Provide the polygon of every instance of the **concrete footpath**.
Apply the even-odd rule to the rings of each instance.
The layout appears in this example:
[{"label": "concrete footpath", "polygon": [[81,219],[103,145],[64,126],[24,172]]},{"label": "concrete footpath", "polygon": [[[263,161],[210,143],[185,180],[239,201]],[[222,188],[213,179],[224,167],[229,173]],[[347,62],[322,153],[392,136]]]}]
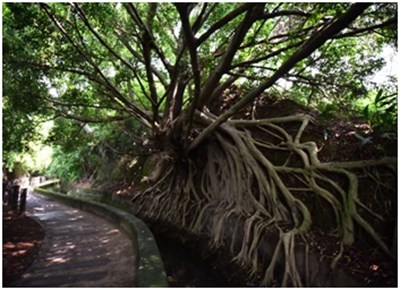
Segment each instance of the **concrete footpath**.
[{"label": "concrete footpath", "polygon": [[137,256],[131,241],[125,232],[106,220],[93,214],[66,205],[49,197],[33,193],[28,196],[26,212],[28,216],[31,216],[40,222],[45,232],[45,237],[37,258],[14,286],[21,287],[128,287],[137,286]]}]

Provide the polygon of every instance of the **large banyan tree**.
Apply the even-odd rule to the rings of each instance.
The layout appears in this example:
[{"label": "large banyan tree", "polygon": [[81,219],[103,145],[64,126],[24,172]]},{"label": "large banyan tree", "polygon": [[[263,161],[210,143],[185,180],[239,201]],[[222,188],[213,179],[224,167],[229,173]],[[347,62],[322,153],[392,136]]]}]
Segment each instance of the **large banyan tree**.
[{"label": "large banyan tree", "polygon": [[[5,96],[11,102],[24,99],[25,105],[43,109],[54,116],[73,119],[81,123],[121,122],[132,118],[141,124],[143,146],[151,148],[150,174],[144,178],[148,188],[135,197],[134,203],[138,211],[145,211],[146,216],[197,233],[207,230],[215,246],[223,244],[232,251],[232,255],[253,274],[263,272],[263,283],[269,285],[277,278],[275,269],[280,259],[284,258],[282,273],[278,276],[282,285],[307,285],[303,264],[296,260],[298,247],[308,252],[307,234],[314,225],[309,199],[319,199],[331,223],[327,232],[340,240],[331,263],[332,268],[339,262],[344,250],[355,242],[357,228],[374,241],[382,252],[392,255],[388,244],[377,231],[375,220],[383,219],[360,200],[358,172],[362,169],[378,166],[394,167],[397,161],[391,157],[379,159],[342,162],[320,162],[316,143],[302,138],[305,130],[315,119],[305,113],[261,119],[254,114],[260,97],[285,82],[297,87],[297,93],[311,92],[315,104],[324,99],[356,98],[361,95],[365,78],[381,65],[377,55],[383,46],[396,44],[397,35],[397,5],[393,3],[175,3],[38,3],[26,4],[10,3],[3,6],[3,25]],[[241,87],[235,101],[221,110],[213,110],[226,90],[234,86]],[[260,269],[260,254],[266,242],[273,250],[264,266],[264,270]],[[286,157],[279,162],[272,158],[276,153]],[[267,235],[274,235],[277,239],[267,239]],[[248,114],[237,114],[245,109]],[[286,130],[288,123],[293,130]]]}]

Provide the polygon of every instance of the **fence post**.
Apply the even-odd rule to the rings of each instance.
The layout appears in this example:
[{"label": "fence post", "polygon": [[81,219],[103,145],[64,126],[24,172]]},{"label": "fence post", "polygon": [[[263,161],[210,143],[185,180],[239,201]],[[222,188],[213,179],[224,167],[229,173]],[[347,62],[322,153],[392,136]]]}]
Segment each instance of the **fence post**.
[{"label": "fence post", "polygon": [[26,206],[26,202],[27,192],[28,188],[23,188],[21,192],[20,200],[19,213],[21,215],[25,212]]},{"label": "fence post", "polygon": [[2,189],[2,193],[3,201],[2,199],[3,204],[6,203],[6,199],[5,201],[6,195],[7,190],[8,192],[7,188],[8,184],[7,181],[3,180],[2,185],[3,185]]},{"label": "fence post", "polygon": [[14,211],[17,211],[18,205],[19,192],[20,186],[18,185],[14,185],[12,188],[12,192],[9,200],[10,202],[11,209]]}]

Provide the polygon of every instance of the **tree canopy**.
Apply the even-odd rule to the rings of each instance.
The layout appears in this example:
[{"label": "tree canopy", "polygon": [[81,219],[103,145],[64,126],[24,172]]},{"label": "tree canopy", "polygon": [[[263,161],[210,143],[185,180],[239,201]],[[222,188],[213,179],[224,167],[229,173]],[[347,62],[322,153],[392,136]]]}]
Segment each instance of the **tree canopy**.
[{"label": "tree canopy", "polygon": [[[297,191],[311,191],[326,202],[336,222],[333,230],[341,237],[342,245],[351,245],[354,241],[354,225],[363,228],[384,251],[389,252],[388,247],[376,231],[356,210],[359,205],[357,176],[347,170],[395,163],[394,159],[345,163],[325,163],[318,161],[316,143],[301,141],[304,130],[313,119],[305,115],[260,119],[251,114],[246,118],[238,117],[238,112],[257,105],[257,100],[264,94],[282,96],[327,112],[333,107],[335,111],[357,114],[375,122],[396,125],[397,111],[396,81],[395,77],[383,84],[373,84],[369,78],[386,64],[381,53],[386,46],[397,50],[397,3],[194,3],[3,3],[3,152],[24,151],[25,140],[33,138],[37,123],[52,119],[56,123],[48,141],[63,147],[57,154],[69,154],[70,168],[84,167],[81,156],[91,156],[92,163],[99,167],[106,156],[104,147],[116,153],[137,145],[144,146],[155,161],[154,169],[146,179],[149,184],[139,203],[154,218],[160,218],[197,232],[204,229],[204,216],[211,208],[217,212],[211,231],[215,245],[223,240],[223,223],[235,216],[245,219],[245,240],[238,252],[231,246],[238,260],[251,265],[253,275],[258,265],[255,259],[262,234],[271,224],[281,234],[274,256],[278,257],[281,247],[288,259],[282,284],[303,285],[290,252],[296,236],[304,234],[312,224],[311,213]],[[233,104],[217,112],[215,105],[231,87],[241,88]],[[291,152],[285,163],[275,164],[261,153],[263,149]],[[274,257],[265,272],[264,283],[272,282],[276,262]],[[348,180],[348,187],[340,187],[329,174],[337,174]],[[248,127],[256,128],[272,139],[258,140]],[[293,137],[281,124],[300,123]],[[295,187],[284,184],[288,174],[297,180]],[[302,166],[291,164],[292,154],[300,159]],[[89,146],[83,150],[73,150],[80,142]],[[341,257],[342,250],[333,263]]]},{"label": "tree canopy", "polygon": [[[89,3],[71,4],[39,4],[4,4],[4,45],[5,97],[16,106],[31,111],[50,109],[57,115],[85,122],[99,122],[119,120],[133,116],[145,124],[160,131],[177,117],[184,108],[190,115],[206,106],[230,85],[236,83],[251,88],[240,103],[243,107],[267,88],[275,85],[279,77],[293,83],[291,90],[308,97],[311,105],[325,99],[329,102],[337,101],[348,106],[351,100],[366,95],[365,79],[384,64],[378,53],[384,45],[395,45],[397,36],[396,4],[387,3],[364,6],[360,4],[352,6],[348,3],[332,4],[303,3],[233,4],[210,3],[194,4],[147,3],[127,4],[110,3],[94,4]],[[361,12],[361,17],[352,22]],[[348,9],[356,9],[344,14]],[[16,92],[19,97],[12,97]]]}]

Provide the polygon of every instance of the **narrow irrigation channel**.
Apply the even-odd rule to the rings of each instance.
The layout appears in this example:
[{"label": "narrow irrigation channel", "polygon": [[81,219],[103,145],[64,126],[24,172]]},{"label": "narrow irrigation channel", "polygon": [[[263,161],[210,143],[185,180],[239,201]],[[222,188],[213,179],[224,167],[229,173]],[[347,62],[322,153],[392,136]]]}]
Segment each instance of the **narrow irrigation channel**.
[{"label": "narrow irrigation channel", "polygon": [[224,279],[204,261],[200,259],[191,251],[178,242],[160,235],[155,236],[163,260],[169,286],[174,287],[231,287],[230,283]]},{"label": "narrow irrigation channel", "polygon": [[[163,260],[168,282],[170,287],[250,287],[259,285],[260,281],[256,280],[250,280],[246,272],[237,264],[232,261],[233,257],[226,248],[213,248],[209,246],[209,238],[205,235],[195,235],[167,225],[149,221],[146,221],[156,240]],[[144,218],[145,223],[147,218]]]}]

